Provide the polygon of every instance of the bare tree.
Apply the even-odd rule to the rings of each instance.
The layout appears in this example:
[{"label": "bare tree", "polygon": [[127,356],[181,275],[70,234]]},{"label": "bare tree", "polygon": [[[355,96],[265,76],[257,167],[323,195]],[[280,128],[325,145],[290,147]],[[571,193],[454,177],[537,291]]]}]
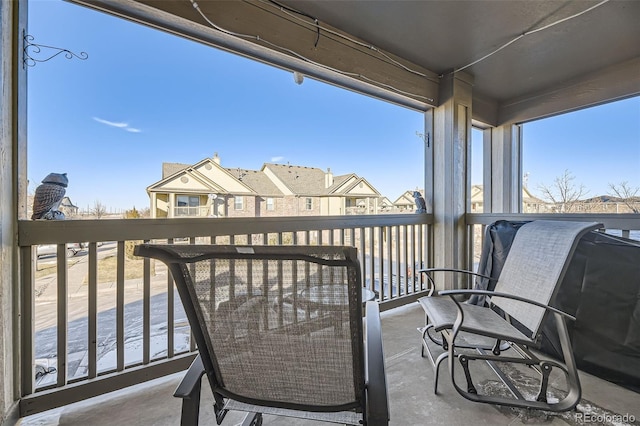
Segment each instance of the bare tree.
[{"label": "bare tree", "polygon": [[617,185],[609,183],[609,187],[611,191],[610,195],[619,198],[621,202],[625,204],[634,213],[640,213],[640,196],[638,195],[640,192],[640,187],[636,187],[634,188],[629,185],[627,181],[624,181]]},{"label": "bare tree", "polygon": [[107,213],[107,209],[105,205],[103,204],[98,200],[96,200],[92,209],[91,210],[91,214],[94,216],[98,219],[102,217]]},{"label": "bare tree", "polygon": [[563,213],[568,213],[576,210],[576,206],[580,203],[580,199],[584,197],[587,193],[586,188],[581,183],[578,187],[574,182],[575,178],[569,170],[565,170],[563,174],[555,178],[553,185],[549,186],[545,184],[540,184],[539,189],[542,193],[543,198],[552,203],[558,208],[558,212]]}]

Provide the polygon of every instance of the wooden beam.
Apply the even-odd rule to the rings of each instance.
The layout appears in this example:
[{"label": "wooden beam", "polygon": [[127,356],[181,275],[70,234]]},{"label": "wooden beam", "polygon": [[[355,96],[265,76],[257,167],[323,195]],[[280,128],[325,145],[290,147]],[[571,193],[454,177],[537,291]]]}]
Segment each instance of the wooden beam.
[{"label": "wooden beam", "polygon": [[499,107],[497,124],[518,123],[551,116],[634,96],[640,95],[640,58],[635,58],[590,75],[577,78],[551,90],[503,103]]},{"label": "wooden beam", "polygon": [[368,47],[367,43],[320,22],[321,28],[318,36],[318,27],[314,20],[276,7],[271,3],[257,0],[237,1],[202,1],[198,3],[200,9],[209,22],[202,17],[189,1],[145,0],[70,0],[70,1],[156,28],[285,69],[299,72],[322,81],[418,110],[424,110],[438,103],[439,78],[435,73],[388,53]]}]

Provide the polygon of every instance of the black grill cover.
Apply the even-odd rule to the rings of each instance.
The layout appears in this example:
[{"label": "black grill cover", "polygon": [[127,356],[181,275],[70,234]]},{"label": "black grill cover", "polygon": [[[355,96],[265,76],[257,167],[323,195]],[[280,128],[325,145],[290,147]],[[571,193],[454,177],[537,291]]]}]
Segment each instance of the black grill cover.
[{"label": "black grill cover", "polygon": [[[580,369],[640,393],[640,242],[593,231],[586,234],[579,242],[566,274],[552,306],[576,317],[576,322],[569,321],[568,326],[577,364]],[[527,222],[499,221],[487,227],[478,272],[495,278],[499,276],[514,237],[520,226]],[[559,357],[560,346],[552,319],[548,317],[543,325],[542,351],[554,357]],[[478,289],[492,290],[496,282],[478,278],[474,286]],[[484,302],[482,298],[472,297],[470,303],[480,304]]]}]

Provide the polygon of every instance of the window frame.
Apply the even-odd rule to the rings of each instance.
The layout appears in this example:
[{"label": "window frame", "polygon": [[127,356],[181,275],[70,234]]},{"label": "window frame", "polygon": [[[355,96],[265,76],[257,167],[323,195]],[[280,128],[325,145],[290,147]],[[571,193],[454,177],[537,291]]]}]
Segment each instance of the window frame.
[{"label": "window frame", "polygon": [[236,195],[235,197],[234,195],[234,210],[237,211],[244,211],[244,196],[240,195]]}]

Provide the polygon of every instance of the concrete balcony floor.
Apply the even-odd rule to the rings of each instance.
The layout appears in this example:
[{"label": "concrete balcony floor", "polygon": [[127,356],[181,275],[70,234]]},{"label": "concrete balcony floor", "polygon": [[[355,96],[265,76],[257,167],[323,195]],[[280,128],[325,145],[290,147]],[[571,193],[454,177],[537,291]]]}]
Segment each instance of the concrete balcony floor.
[{"label": "concrete balcony floor", "polygon": [[[530,424],[574,425],[591,424],[609,425],[640,424],[640,399],[638,394],[587,374],[581,374],[583,393],[581,402],[575,411],[564,413],[551,413],[473,403],[461,397],[453,388],[444,365],[441,376],[438,396],[433,391],[434,373],[428,358],[421,358],[420,335],[416,329],[424,324],[424,314],[416,302],[406,306],[382,313],[383,334],[391,419],[391,425],[426,425],[435,424],[458,425],[507,425]],[[71,426],[132,425],[178,425],[180,421],[180,401],[171,395],[183,375],[178,374],[137,385],[127,389],[21,419],[19,426],[67,425]],[[213,413],[211,392],[205,384],[201,401],[200,424],[205,425],[215,424]],[[264,416],[264,425],[317,425],[321,423],[288,418]],[[223,425],[239,425],[243,418],[242,413],[228,413]],[[493,386],[497,387],[497,378],[487,370],[485,390]]]}]

